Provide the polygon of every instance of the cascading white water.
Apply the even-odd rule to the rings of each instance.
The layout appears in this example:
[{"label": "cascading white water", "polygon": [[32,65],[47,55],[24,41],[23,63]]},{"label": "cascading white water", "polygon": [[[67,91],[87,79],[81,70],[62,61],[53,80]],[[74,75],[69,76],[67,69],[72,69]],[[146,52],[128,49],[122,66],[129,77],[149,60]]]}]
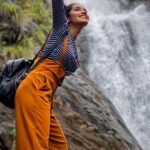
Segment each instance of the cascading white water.
[{"label": "cascading white water", "polygon": [[127,8],[131,6],[127,0],[93,0],[95,1],[85,0],[80,1],[78,0],[67,0],[67,2],[79,2],[84,4],[87,6],[90,17],[90,21],[89,25],[87,29],[89,42],[90,41],[92,42],[88,43],[89,54],[88,67],[88,71],[90,78],[94,80],[99,85],[101,89],[109,98],[114,104],[120,113],[120,114],[125,121],[128,127],[143,148],[145,150],[149,150],[150,144],[150,77],[150,14],[147,10],[145,4],[138,4],[129,9]]}]

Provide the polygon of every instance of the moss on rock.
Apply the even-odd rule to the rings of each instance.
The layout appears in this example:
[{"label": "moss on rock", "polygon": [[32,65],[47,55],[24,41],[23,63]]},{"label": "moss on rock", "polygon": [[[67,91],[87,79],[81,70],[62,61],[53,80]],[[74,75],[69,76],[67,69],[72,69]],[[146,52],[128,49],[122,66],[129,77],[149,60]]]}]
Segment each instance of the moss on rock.
[{"label": "moss on rock", "polygon": [[49,31],[51,26],[51,21],[50,16],[48,12],[46,4],[41,0],[34,1],[28,0],[22,0],[17,3],[0,2],[0,14],[1,18],[3,18],[1,23],[0,24],[0,42],[1,40],[0,44],[1,50],[0,50],[5,57],[9,54],[11,58],[15,58],[24,56],[25,57],[33,57],[33,52],[39,50],[36,48],[39,48],[43,43],[45,39],[45,38]]}]

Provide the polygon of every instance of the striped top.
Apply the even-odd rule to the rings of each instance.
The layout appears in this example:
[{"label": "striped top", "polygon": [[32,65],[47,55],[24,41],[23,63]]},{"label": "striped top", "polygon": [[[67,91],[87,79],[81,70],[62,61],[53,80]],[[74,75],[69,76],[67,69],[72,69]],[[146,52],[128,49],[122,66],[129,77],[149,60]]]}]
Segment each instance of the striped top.
[{"label": "striped top", "polygon": [[[46,51],[48,51],[53,44],[55,43],[56,39],[58,39],[63,33],[68,31],[68,40],[66,52],[64,56],[64,58],[62,62],[62,65],[65,71],[65,75],[68,76],[72,74],[73,74],[78,67],[79,65],[78,54],[74,40],[71,34],[68,30],[68,23],[67,18],[65,13],[64,4],[63,0],[52,0],[53,16],[53,25],[51,33],[48,37],[46,41],[42,51],[41,50],[41,55],[44,55]],[[54,49],[48,57],[48,58],[56,61],[57,63],[60,59],[61,54],[63,47],[63,43],[65,42],[61,42],[59,46]]]}]

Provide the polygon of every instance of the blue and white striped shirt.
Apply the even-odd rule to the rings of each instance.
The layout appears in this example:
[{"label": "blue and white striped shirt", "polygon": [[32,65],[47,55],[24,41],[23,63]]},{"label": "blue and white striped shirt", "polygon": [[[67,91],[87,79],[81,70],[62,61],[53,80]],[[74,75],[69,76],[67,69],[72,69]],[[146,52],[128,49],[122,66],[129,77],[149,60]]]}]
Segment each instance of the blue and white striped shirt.
[{"label": "blue and white striped shirt", "polygon": [[[43,54],[50,49],[51,45],[52,45],[55,43],[56,39],[58,39],[64,32],[68,31],[68,40],[66,52],[64,56],[64,58],[62,62],[62,65],[65,71],[65,75],[69,76],[70,75],[77,69],[79,65],[78,54],[75,44],[74,40],[71,34],[68,30],[68,23],[67,18],[65,13],[64,4],[63,0],[52,0],[53,16],[53,24],[52,31],[47,40],[44,46],[42,52],[41,50],[41,55],[45,55]],[[48,58],[56,61],[56,62],[60,60],[60,58],[62,51],[64,43],[63,41],[58,47],[54,49],[48,57]]]}]

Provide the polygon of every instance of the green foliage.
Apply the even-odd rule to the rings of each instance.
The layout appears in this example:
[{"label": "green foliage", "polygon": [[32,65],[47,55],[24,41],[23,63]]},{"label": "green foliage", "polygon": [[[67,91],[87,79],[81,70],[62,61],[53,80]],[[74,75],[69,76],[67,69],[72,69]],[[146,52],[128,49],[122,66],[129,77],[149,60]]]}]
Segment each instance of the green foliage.
[{"label": "green foliage", "polygon": [[16,129],[14,127],[10,132],[10,134],[14,140],[16,137]]},{"label": "green foliage", "polygon": [[34,43],[33,38],[26,38],[22,40],[20,44],[15,45],[11,45],[5,46],[4,51],[4,56],[11,55],[8,57],[14,58],[18,58],[23,56],[27,58],[30,58],[32,55],[32,51],[34,47]]},{"label": "green foliage", "polygon": [[[6,10],[11,13],[14,12],[16,17],[17,15],[15,22],[20,25],[21,29],[26,31],[27,30],[32,33],[30,35],[25,32],[21,33],[20,37],[18,38],[22,39],[17,41],[20,41],[16,43],[11,45],[6,45],[6,43],[2,42],[0,42],[0,47],[2,47],[4,56],[9,55],[7,54],[11,55],[11,57],[15,58],[24,56],[29,58],[30,57],[32,56],[33,58],[33,51],[38,51],[34,48],[41,46],[44,42],[45,38],[49,31],[51,26],[51,21],[50,16],[47,9],[46,8],[46,4],[42,1],[44,0],[35,0],[37,1],[29,0],[21,0],[19,1],[18,2],[18,6],[14,4],[13,6],[11,2],[11,4],[6,2],[0,2],[0,7],[2,7]],[[30,26],[30,24],[34,24],[36,26],[31,28],[34,31],[30,31],[27,26]]]},{"label": "green foliage", "polygon": [[0,2],[0,7],[4,8],[9,12],[18,12],[20,9],[17,5],[8,3],[6,2]]},{"label": "green foliage", "polygon": [[37,23],[44,25],[50,23],[49,20],[50,20],[49,17],[48,10],[47,12],[44,5],[45,4],[41,1],[34,3],[32,7],[32,13],[34,14],[34,18],[39,22]]}]

